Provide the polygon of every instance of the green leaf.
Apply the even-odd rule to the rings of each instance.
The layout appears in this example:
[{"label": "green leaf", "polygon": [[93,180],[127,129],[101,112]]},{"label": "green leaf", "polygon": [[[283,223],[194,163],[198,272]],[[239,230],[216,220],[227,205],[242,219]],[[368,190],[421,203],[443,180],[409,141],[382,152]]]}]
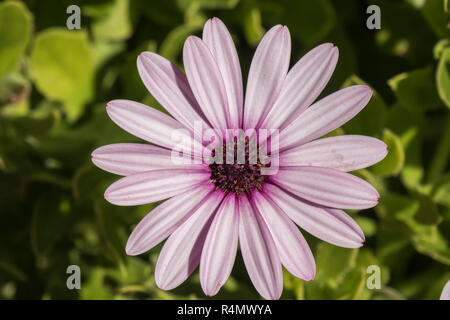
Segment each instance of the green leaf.
[{"label": "green leaf", "polygon": [[413,244],[417,251],[421,253],[429,256],[437,261],[450,266],[450,248],[445,238],[439,231],[435,226],[429,228],[415,234],[413,238]]},{"label": "green leaf", "polygon": [[387,124],[388,128],[394,132],[399,136],[405,152],[405,161],[404,166],[401,172],[401,178],[404,185],[410,190],[414,190],[418,187],[422,180],[424,175],[424,170],[422,162],[422,143],[423,139],[422,134],[422,130],[424,126],[422,113],[404,109],[400,104],[396,104],[391,107],[388,113],[388,119]]},{"label": "green leaf", "polygon": [[0,76],[16,67],[24,52],[31,36],[32,28],[32,15],[24,5],[24,4],[18,1],[8,1],[0,4]]},{"label": "green leaf", "polygon": [[316,44],[326,37],[334,28],[336,21],[336,15],[332,4],[327,0],[303,1],[299,1],[281,0],[279,4],[283,5],[285,22],[293,36],[310,45]]},{"label": "green leaf", "polygon": [[[430,201],[426,199],[427,203],[422,202],[416,198],[407,197],[392,193],[381,198],[381,202],[377,209],[383,215],[392,220],[390,222],[391,225],[398,221],[404,225],[400,230],[409,236],[410,240],[414,247],[418,252],[429,256],[437,261],[446,264],[450,264],[450,248],[447,241],[443,236],[436,225],[427,225],[417,222],[417,216],[424,220],[424,215],[429,214]],[[417,213],[421,210],[425,211],[422,213]]]},{"label": "green leaf", "polygon": [[447,175],[438,180],[433,187],[432,191],[431,192],[431,196],[435,202],[439,203],[446,206],[450,208],[450,174],[447,174]]},{"label": "green leaf", "polygon": [[401,136],[401,140],[405,150],[405,163],[403,168],[401,172],[401,177],[402,181],[406,187],[412,190],[416,189],[422,180],[424,173],[421,156],[422,146],[422,138],[419,133],[416,127],[414,127],[407,131]]},{"label": "green leaf", "polygon": [[[318,247],[316,256],[317,274],[317,280],[325,283],[332,288],[336,288],[345,276],[346,272],[355,266],[358,250],[356,249],[341,248],[325,243],[321,243]],[[329,261],[333,261],[332,265]]]},{"label": "green leaf", "polygon": [[376,234],[377,229],[377,225],[375,221],[375,220],[362,216],[358,216],[354,217],[355,222],[356,221],[363,231],[363,232],[366,237],[370,237]]},{"label": "green leaf", "polygon": [[450,38],[450,31],[448,28],[448,16],[444,10],[447,6],[446,0],[427,0],[422,10],[422,12],[429,24],[431,28],[439,38]]},{"label": "green leaf", "polygon": [[96,39],[109,40],[118,41],[128,39],[131,35],[133,31],[132,19],[132,15],[130,11],[130,0],[115,0],[105,4],[95,5],[83,7],[82,13],[83,12],[95,19],[92,27],[93,33]]},{"label": "green leaf", "polygon": [[[374,135],[380,132],[386,121],[387,108],[385,103],[379,94],[375,90],[371,99],[364,109],[360,112],[352,119],[343,126],[344,130],[348,133],[353,134]],[[355,75],[351,75],[344,83],[342,87],[346,87],[354,85],[366,85],[366,83]]]},{"label": "green leaf", "polygon": [[400,74],[388,80],[388,84],[394,92],[400,104],[406,108],[415,111],[424,111],[442,106],[438,93],[434,84],[434,77],[432,69],[429,67],[422,69],[418,69],[411,72]]},{"label": "green leaf", "polygon": [[182,49],[185,41],[187,37],[198,30],[203,26],[204,20],[194,23],[182,25],[175,28],[168,34],[161,44],[159,54],[163,56],[172,61],[176,60]]},{"label": "green leaf", "polygon": [[450,108],[450,48],[446,48],[442,53],[440,57],[436,72],[436,82],[438,93],[440,97],[445,104]]},{"label": "green leaf", "polygon": [[343,300],[356,299],[360,300],[366,298],[367,300],[369,292],[366,290],[364,290],[366,286],[366,272],[364,268],[355,268],[346,274],[343,280],[341,285],[337,288],[336,293],[336,299]]},{"label": "green leaf", "polygon": [[388,147],[388,153],[386,157],[381,161],[370,168],[373,173],[377,175],[384,176],[397,175],[403,167],[405,158],[404,150],[401,141],[398,136],[388,129],[384,129],[382,139]]},{"label": "green leaf", "polygon": [[435,59],[439,59],[444,51],[448,48],[450,47],[450,39],[442,39],[434,46],[433,51],[433,55]]},{"label": "green leaf", "polygon": [[263,36],[265,31],[262,25],[261,13],[255,1],[247,0],[242,3],[241,8],[241,14],[242,18],[240,20],[242,21],[245,35],[247,41],[250,45],[255,46],[259,43]]},{"label": "green leaf", "polygon": [[89,276],[86,282],[82,284],[80,292],[80,298],[86,300],[104,300],[113,298],[113,294],[110,288],[105,284],[106,271],[99,267],[89,271]]},{"label": "green leaf", "polygon": [[441,222],[441,218],[437,207],[432,198],[427,195],[421,194],[417,196],[420,202],[419,208],[414,217],[417,222],[424,225],[436,225]]},{"label": "green leaf", "polygon": [[441,133],[440,140],[437,147],[429,166],[428,175],[428,181],[432,182],[436,180],[441,176],[445,169],[448,165],[448,160],[450,156],[450,114],[447,114],[447,118],[443,130],[445,131]]},{"label": "green leaf", "polygon": [[64,110],[70,120],[75,120],[82,115],[86,103],[89,102],[93,95],[94,65],[94,58],[87,38],[87,34],[83,31],[77,32],[54,28],[41,32],[37,37],[31,55],[30,67],[31,75],[34,80],[37,87],[48,99],[59,101],[63,103]]}]

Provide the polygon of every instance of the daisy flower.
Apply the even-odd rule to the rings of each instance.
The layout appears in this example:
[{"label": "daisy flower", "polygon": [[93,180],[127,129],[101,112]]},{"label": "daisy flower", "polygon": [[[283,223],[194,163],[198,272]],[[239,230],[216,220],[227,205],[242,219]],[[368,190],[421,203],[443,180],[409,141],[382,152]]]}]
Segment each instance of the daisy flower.
[{"label": "daisy flower", "polygon": [[[315,261],[310,249],[298,227],[323,240],[338,246],[356,248],[363,245],[365,238],[360,226],[341,209],[365,209],[377,205],[379,193],[367,182],[346,172],[367,167],[383,159],[387,153],[386,144],[374,138],[355,135],[345,135],[317,139],[339,127],[356,115],[370,101],[372,90],[362,84],[345,88],[315,102],[332,75],[338,59],[338,50],[333,44],[325,43],[311,50],[289,70],[291,44],[288,28],[280,25],[271,28],[264,36],[257,48],[252,61],[244,94],[241,70],[235,46],[225,25],[216,17],[205,22],[202,38],[188,36],[183,49],[184,73],[166,59],[154,53],[146,52],[139,55],[137,65],[142,81],[153,96],[173,117],[138,102],[116,99],[107,104],[107,114],[121,128],[152,144],[122,143],[103,146],[93,151],[92,160],[101,169],[123,176],[105,191],[106,200],[116,205],[131,206],[165,200],[144,217],[130,235],[126,247],[127,255],[141,255],[168,237],[158,257],[155,272],[155,282],[160,289],[169,290],[183,283],[199,265],[201,287],[207,296],[215,295],[230,275],[239,246],[250,279],[261,296],[267,299],[279,299],[283,288],[282,265],[293,275],[306,281],[315,277]],[[270,163],[259,157],[255,159],[249,151],[249,138],[245,137],[244,162],[223,163],[206,161],[205,153],[214,158],[219,151],[225,152],[215,160],[230,154],[237,157],[236,146],[229,148],[227,130],[270,130],[277,133],[277,146],[267,146]],[[209,149],[203,139],[206,130],[212,130],[223,137],[223,144]],[[195,161],[174,161],[173,150],[181,150]],[[257,139],[258,151],[276,136],[272,132],[269,139]],[[276,159],[277,169],[271,174],[262,174]]]}]

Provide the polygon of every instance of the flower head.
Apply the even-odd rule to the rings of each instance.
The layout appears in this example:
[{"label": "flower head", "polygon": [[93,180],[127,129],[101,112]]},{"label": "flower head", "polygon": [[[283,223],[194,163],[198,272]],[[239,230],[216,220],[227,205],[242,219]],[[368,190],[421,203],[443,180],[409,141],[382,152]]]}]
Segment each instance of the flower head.
[{"label": "flower head", "polygon": [[[308,281],[315,277],[315,261],[308,245],[297,226],[323,240],[342,247],[357,248],[364,243],[364,234],[355,221],[341,209],[368,209],[378,203],[379,194],[371,185],[347,172],[367,167],[383,159],[387,153],[386,144],[374,138],[354,135],[346,135],[317,139],[339,127],[358,113],[370,100],[372,89],[362,85],[345,88],[315,102],[333,73],[338,57],[338,49],[330,43],[320,45],[309,52],[289,70],[290,50],[290,36],[287,27],[278,25],[268,31],[257,48],[250,67],[245,95],[238,56],[229,32],[219,19],[213,18],[205,24],[202,39],[192,36],[185,41],[183,59],[186,75],[165,58],[150,52],[143,52],[138,59],[139,74],[151,94],[173,117],[136,102],[117,99],[108,103],[107,111],[111,119],[126,131],[153,144],[117,144],[100,147],[92,153],[93,162],[100,168],[125,177],[112,184],[104,194],[109,202],[119,205],[137,205],[168,199],[150,212],[134,229],[126,246],[127,255],[137,255],[147,251],[168,237],[158,258],[155,273],[156,284],[162,289],[169,290],[181,284],[199,265],[201,285],[206,295],[215,295],[231,273],[239,243],[240,250],[250,278],[258,292],[266,299],[278,299],[282,291],[282,265],[295,276]],[[175,157],[181,153],[185,162]]]}]

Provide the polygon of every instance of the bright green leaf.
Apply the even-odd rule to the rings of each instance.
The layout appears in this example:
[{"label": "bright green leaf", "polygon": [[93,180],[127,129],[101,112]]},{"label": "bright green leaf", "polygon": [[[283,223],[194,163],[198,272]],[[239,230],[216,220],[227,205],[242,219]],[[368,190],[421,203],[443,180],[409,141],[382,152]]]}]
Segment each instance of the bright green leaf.
[{"label": "bright green leaf", "polygon": [[94,58],[89,44],[87,39],[87,35],[84,31],[78,32],[70,31],[63,29],[49,29],[39,34],[36,38],[35,44],[31,54],[31,75],[38,89],[49,99],[62,102],[65,112],[70,120],[76,120],[83,112],[86,103],[89,102],[93,95],[94,65]]},{"label": "bright green leaf", "polygon": [[398,136],[388,129],[383,130],[383,135],[382,139],[388,147],[388,154],[383,160],[371,167],[371,171],[377,175],[386,176],[393,175],[397,175],[403,167],[405,158],[404,150],[401,141]]},{"label": "bright green leaf", "polygon": [[434,76],[431,68],[426,68],[422,69],[418,69],[411,72],[399,74],[388,81],[389,85],[396,95],[399,103],[406,108],[415,111],[427,111],[425,110],[436,108],[443,104],[440,100],[433,80]]},{"label": "bright green leaf", "polygon": [[93,29],[93,33],[96,39],[119,41],[120,40],[124,40],[130,37],[133,31],[132,19],[132,15],[130,11],[130,0],[115,0],[105,4],[87,6],[82,10],[88,15],[95,18],[92,28]]},{"label": "bright green leaf", "polygon": [[14,68],[21,58],[26,48],[30,38],[32,30],[32,15],[24,5],[24,4],[18,1],[8,1],[0,3],[0,76]]},{"label": "bright green leaf", "polygon": [[445,104],[450,108],[450,48],[446,48],[441,54],[436,72],[436,81],[438,93],[440,97]]}]

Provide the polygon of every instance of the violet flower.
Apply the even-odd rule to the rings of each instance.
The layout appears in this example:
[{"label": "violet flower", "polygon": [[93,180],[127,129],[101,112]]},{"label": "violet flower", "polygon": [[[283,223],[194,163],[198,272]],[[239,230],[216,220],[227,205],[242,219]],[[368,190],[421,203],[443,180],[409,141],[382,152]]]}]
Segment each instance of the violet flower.
[{"label": "violet flower", "polygon": [[[346,172],[367,167],[383,159],[387,153],[386,144],[374,138],[355,135],[344,135],[317,139],[339,127],[356,115],[370,100],[373,91],[367,86],[358,85],[345,88],[315,102],[331,77],[338,59],[338,49],[330,43],[319,45],[304,56],[288,71],[291,46],[288,27],[277,25],[268,31],[257,48],[250,67],[245,97],[238,55],[229,32],[219,19],[213,17],[205,25],[202,39],[191,35],[186,41],[182,52],[186,75],[170,62],[155,53],[143,52],[138,59],[139,74],[151,94],[173,117],[137,102],[122,100],[108,102],[107,111],[111,119],[126,131],[154,145],[128,143],[103,146],[93,152],[92,160],[100,168],[125,177],[112,184],[105,192],[105,198],[113,204],[127,206],[144,204],[168,199],[150,212],[134,229],[126,246],[127,255],[138,255],[147,251],[168,237],[156,263],[155,280],[159,288],[169,290],[179,286],[199,266],[201,285],[206,295],[215,295],[230,275],[239,245],[248,274],[258,292],[266,299],[279,299],[283,288],[282,265],[295,276],[307,281],[314,279],[316,269],[313,255],[298,226],[316,237],[338,246],[356,248],[363,245],[365,238],[360,226],[341,209],[363,209],[375,206],[379,198],[378,192],[367,182]],[[245,153],[245,163],[210,164],[202,160],[195,163],[174,163],[172,149],[182,146],[184,150],[192,150],[192,159],[201,158],[205,151],[205,141],[183,139],[203,133],[210,127],[223,135],[227,129],[279,129],[278,146],[269,150],[272,155],[277,153],[278,171],[270,175],[261,174],[266,165],[259,159],[251,164],[249,152]],[[184,132],[179,142],[173,139],[173,132]],[[258,149],[271,139],[259,142]],[[224,147],[222,151],[234,153]],[[198,130],[196,123],[203,128]]]}]

